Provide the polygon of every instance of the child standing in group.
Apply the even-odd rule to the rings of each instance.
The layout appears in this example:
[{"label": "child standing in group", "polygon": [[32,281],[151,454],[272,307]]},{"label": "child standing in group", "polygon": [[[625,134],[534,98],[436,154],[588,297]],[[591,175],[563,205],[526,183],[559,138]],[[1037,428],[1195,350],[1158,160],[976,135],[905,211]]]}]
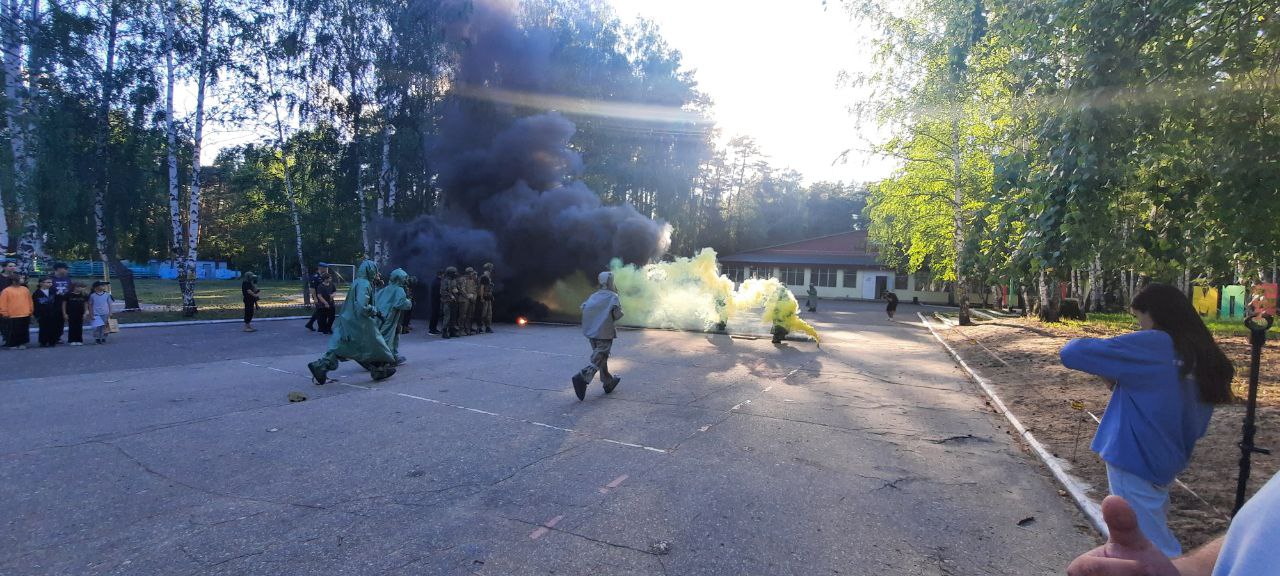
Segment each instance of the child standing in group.
[{"label": "child standing in group", "polygon": [[1234,369],[1185,295],[1177,287],[1152,283],[1134,298],[1130,309],[1141,327],[1139,331],[1107,339],[1083,338],[1072,340],[1059,352],[1064,367],[1100,376],[1113,383],[1113,392],[1091,446],[1106,464],[1110,493],[1124,498],[1133,507],[1140,530],[1167,557],[1179,556],[1182,547],[1166,524],[1170,485],[1187,466],[1196,441],[1206,433],[1214,405],[1231,401]]},{"label": "child standing in group", "polygon": [[68,331],[68,342],[70,346],[83,346],[83,325],[88,317],[87,300],[83,283],[73,282],[62,304],[63,315],[66,319]]},{"label": "child standing in group", "polygon": [[111,305],[114,297],[106,290],[111,285],[104,281],[95,281],[93,285],[93,292],[88,299],[94,333],[95,343],[100,344],[105,344],[109,330],[109,322],[111,318]]},{"label": "child standing in group", "polygon": [[7,329],[7,337],[4,348],[15,349],[25,349],[30,340],[29,333],[31,317],[34,312],[34,307],[31,293],[27,287],[28,280],[25,275],[18,275],[14,281],[0,293],[0,315],[6,319]]},{"label": "child standing in group", "polygon": [[39,327],[38,341],[41,348],[52,347],[57,344],[61,336],[61,330],[63,323],[63,315],[61,303],[55,292],[52,278],[47,277],[40,279],[37,290],[33,293],[34,313]]}]

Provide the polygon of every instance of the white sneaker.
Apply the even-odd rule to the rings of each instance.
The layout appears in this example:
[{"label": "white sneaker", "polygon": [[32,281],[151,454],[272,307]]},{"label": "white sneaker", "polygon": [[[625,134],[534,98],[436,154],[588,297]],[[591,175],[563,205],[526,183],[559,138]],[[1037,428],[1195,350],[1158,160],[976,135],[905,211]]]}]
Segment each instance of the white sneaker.
[{"label": "white sneaker", "polygon": [[83,346],[83,342],[72,342],[68,344],[71,346]]}]

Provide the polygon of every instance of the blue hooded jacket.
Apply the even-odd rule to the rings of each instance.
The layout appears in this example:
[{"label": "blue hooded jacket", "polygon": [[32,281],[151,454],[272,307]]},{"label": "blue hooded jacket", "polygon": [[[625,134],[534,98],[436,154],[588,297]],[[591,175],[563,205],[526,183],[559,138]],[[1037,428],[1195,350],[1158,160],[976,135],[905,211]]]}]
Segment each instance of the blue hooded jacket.
[{"label": "blue hooded jacket", "polygon": [[1159,485],[1167,485],[1187,466],[1195,443],[1206,433],[1214,406],[1200,400],[1198,388],[1192,376],[1183,377],[1180,373],[1181,361],[1174,350],[1172,338],[1161,330],[1142,330],[1108,339],[1084,338],[1072,340],[1060,350],[1061,362],[1068,368],[1100,376],[1116,384],[1091,447],[1106,463]]}]

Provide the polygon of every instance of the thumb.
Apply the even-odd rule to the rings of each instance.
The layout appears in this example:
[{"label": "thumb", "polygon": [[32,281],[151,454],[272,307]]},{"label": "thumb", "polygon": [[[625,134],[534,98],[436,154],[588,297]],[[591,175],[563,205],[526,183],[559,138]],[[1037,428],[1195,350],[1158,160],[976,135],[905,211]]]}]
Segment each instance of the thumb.
[{"label": "thumb", "polygon": [[1131,550],[1142,550],[1152,546],[1149,540],[1142,532],[1138,524],[1136,515],[1132,508],[1122,497],[1111,495],[1105,498],[1102,504],[1102,513],[1110,533],[1108,544],[1119,546]]}]

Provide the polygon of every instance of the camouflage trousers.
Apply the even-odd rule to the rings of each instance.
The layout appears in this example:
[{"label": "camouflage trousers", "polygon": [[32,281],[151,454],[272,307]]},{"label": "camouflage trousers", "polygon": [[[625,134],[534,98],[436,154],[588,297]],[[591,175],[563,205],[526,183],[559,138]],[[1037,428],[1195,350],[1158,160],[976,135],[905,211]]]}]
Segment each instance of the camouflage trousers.
[{"label": "camouflage trousers", "polygon": [[580,370],[579,375],[588,383],[592,381],[598,371],[603,382],[613,379],[608,370],[608,359],[610,355],[613,342],[613,339],[600,339],[588,338],[592,351],[589,364]]},{"label": "camouflage trousers", "polygon": [[456,335],[456,310],[457,302],[441,302],[441,316],[442,322],[440,326],[441,337],[448,338]]},{"label": "camouflage trousers", "polygon": [[484,300],[481,304],[481,309],[479,319],[479,324],[486,329],[490,329],[492,324],[492,316],[493,300]]}]

